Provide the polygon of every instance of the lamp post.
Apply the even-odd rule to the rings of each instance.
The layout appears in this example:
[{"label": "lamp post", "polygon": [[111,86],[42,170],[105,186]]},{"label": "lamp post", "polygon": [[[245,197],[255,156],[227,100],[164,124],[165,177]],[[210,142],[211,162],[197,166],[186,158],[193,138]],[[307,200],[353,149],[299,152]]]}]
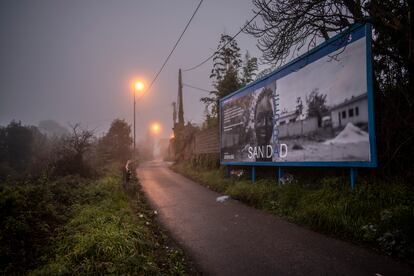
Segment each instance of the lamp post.
[{"label": "lamp post", "polygon": [[133,112],[134,112],[133,117],[133,139],[133,160],[135,163],[136,155],[136,117],[135,113],[136,109],[136,93],[139,93],[137,92],[142,91],[144,86],[142,82],[138,81],[134,83],[136,84],[135,85],[134,88],[135,90],[133,94],[134,95]]}]

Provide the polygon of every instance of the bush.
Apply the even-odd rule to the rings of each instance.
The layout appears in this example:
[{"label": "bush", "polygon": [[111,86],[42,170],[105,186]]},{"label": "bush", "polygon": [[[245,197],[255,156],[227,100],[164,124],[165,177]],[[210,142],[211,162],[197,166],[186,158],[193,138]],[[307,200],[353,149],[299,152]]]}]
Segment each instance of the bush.
[{"label": "bush", "polygon": [[47,179],[39,180],[33,183],[13,181],[3,182],[0,186],[0,219],[2,223],[0,227],[0,271],[7,273],[19,273],[35,266],[38,257],[42,255],[50,242],[49,238],[54,235],[54,232],[57,226],[65,222],[71,214],[70,206],[80,197],[79,192],[82,181],[76,177],[68,177],[50,183]]},{"label": "bush", "polygon": [[233,185],[229,186],[226,190],[226,194],[230,194],[234,198],[242,201],[250,205],[260,208],[264,208],[266,202],[268,202],[271,195],[274,194],[275,189],[275,185],[271,185],[269,182],[263,181],[259,181],[253,185],[248,181],[244,180],[244,181],[237,182]]}]

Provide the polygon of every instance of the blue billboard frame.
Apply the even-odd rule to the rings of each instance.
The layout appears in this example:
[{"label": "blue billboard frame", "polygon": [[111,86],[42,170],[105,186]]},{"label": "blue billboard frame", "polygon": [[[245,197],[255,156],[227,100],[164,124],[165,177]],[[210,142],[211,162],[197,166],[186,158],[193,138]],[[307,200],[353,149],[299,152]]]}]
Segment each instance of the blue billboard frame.
[{"label": "blue billboard frame", "polygon": [[[266,76],[220,99],[219,104],[220,118],[223,118],[223,103],[231,98],[234,99],[242,96],[254,90],[265,86],[271,82],[298,70],[307,65],[355,41],[364,37],[366,38],[366,69],[367,85],[368,107],[368,129],[370,145],[370,161],[312,161],[294,162],[290,161],[268,162],[227,162],[222,160],[222,119],[219,120],[220,134],[220,165],[262,166],[285,167],[348,167],[352,168],[363,167],[369,167],[373,168],[378,166],[376,146],[374,106],[373,81],[372,54],[372,28],[371,24],[355,24],[343,32],[340,33],[306,53],[274,71]],[[349,36],[352,39],[348,40]]]}]

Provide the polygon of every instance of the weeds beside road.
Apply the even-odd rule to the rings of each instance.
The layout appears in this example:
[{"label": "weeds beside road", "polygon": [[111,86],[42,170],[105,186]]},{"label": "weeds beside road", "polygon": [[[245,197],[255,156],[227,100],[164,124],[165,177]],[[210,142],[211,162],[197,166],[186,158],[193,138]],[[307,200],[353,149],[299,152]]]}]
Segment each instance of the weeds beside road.
[{"label": "weeds beside road", "polygon": [[388,254],[400,257],[413,263],[414,257],[414,192],[405,185],[398,181],[391,182],[379,181],[372,183],[362,179],[355,190],[351,191],[345,179],[337,178],[325,178],[316,183],[311,183],[303,180],[299,181],[293,180],[283,185],[277,185],[274,179],[262,179],[253,184],[248,180],[238,180],[226,177],[223,170],[200,168],[184,163],[174,165],[172,169],[216,191],[226,194],[247,204],[285,218],[296,223],[303,225],[330,235],[370,245]]},{"label": "weeds beside road", "polygon": [[52,182],[45,181],[41,183],[2,183],[0,189],[1,199],[0,206],[2,211],[1,218],[3,222],[0,230],[2,259],[0,273],[30,273],[35,275],[90,274],[115,274],[176,275],[187,274],[189,269],[181,250],[171,247],[170,241],[154,220],[156,214],[147,204],[136,182],[131,182],[127,192],[123,190],[119,174],[110,173],[96,180],[85,179],[71,176]]}]

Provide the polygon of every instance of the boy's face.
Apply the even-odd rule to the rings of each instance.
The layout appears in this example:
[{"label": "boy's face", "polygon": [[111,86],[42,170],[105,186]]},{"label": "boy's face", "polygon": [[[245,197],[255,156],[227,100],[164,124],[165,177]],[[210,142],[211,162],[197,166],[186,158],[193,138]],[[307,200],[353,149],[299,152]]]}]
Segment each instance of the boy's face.
[{"label": "boy's face", "polygon": [[273,113],[269,98],[265,95],[257,104],[255,116],[255,128],[258,145],[265,145],[269,144],[272,133],[273,127]]}]

